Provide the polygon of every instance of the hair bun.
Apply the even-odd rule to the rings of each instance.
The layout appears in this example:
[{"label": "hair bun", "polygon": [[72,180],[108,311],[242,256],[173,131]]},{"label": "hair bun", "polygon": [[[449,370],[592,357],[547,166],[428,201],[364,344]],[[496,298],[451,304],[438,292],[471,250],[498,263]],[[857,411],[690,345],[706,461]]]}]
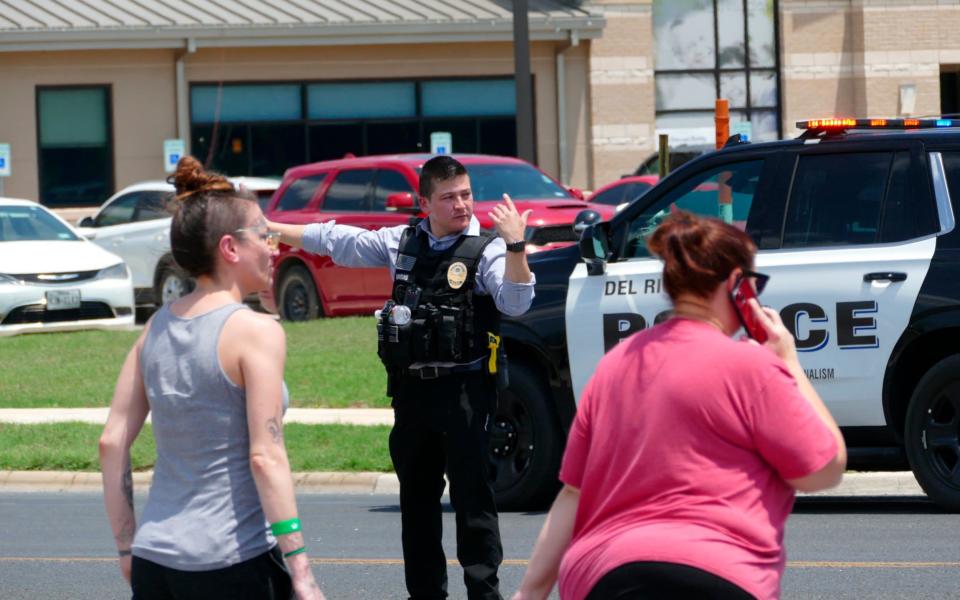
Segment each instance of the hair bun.
[{"label": "hair bun", "polygon": [[185,200],[197,192],[206,191],[221,191],[230,192],[234,191],[232,184],[222,175],[206,171],[197,159],[191,156],[184,156],[178,161],[175,173],[168,179],[176,188],[176,200]]}]

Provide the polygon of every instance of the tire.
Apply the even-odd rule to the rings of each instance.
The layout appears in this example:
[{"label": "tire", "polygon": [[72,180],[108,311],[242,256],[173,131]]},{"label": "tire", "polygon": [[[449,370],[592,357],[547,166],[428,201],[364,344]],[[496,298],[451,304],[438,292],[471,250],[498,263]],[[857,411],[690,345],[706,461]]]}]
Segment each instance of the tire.
[{"label": "tire", "polygon": [[165,304],[175,301],[192,291],[195,287],[195,280],[186,273],[171,260],[165,260],[160,262],[155,279],[154,292],[154,303],[157,308]]},{"label": "tire", "polygon": [[277,289],[277,304],[281,319],[289,321],[305,321],[318,318],[323,315],[322,307],[319,300],[318,290],[313,279],[307,269],[301,266],[292,266],[284,275]]},{"label": "tire", "polygon": [[911,398],[907,411],[904,435],[907,458],[920,485],[930,498],[940,507],[951,512],[960,512],[960,355],[955,355],[936,363],[920,380]]},{"label": "tire", "polygon": [[549,395],[545,384],[535,371],[527,366],[514,363],[509,366],[509,387],[500,392],[497,412],[491,436],[492,479],[498,509],[506,511],[515,510],[539,510],[548,507],[561,486],[557,477],[561,459],[564,436],[548,400]]}]

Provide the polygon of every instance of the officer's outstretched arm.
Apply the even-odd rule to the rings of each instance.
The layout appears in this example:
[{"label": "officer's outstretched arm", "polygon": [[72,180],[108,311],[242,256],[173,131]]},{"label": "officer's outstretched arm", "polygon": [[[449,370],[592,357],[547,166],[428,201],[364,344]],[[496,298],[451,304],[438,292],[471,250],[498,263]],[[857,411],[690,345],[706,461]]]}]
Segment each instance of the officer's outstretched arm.
[{"label": "officer's outstretched arm", "polygon": [[269,230],[281,233],[281,242],[292,247],[298,248],[302,248],[303,238],[304,231],[306,227],[305,225],[278,223],[277,222],[267,221]]}]

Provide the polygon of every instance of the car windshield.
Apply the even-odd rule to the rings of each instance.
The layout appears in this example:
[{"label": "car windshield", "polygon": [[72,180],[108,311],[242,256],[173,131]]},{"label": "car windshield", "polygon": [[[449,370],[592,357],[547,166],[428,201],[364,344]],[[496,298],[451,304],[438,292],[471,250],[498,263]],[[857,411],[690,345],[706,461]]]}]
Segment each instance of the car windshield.
[{"label": "car windshield", "polygon": [[55,217],[42,208],[38,207],[17,205],[0,205],[0,242],[17,241],[75,241],[80,239],[76,234]]},{"label": "car windshield", "polygon": [[514,200],[538,200],[575,199],[570,193],[536,168],[523,164],[466,164],[470,180],[474,201],[500,201],[505,192]]}]

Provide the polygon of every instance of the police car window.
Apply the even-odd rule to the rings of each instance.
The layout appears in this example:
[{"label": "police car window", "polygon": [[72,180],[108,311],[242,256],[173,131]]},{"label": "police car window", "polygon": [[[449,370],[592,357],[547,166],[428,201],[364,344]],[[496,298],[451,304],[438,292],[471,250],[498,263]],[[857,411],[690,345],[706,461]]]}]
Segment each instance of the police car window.
[{"label": "police car window", "polygon": [[786,211],[782,246],[786,248],[869,244],[878,242],[882,205],[893,157],[891,152],[823,154],[799,156]]},{"label": "police car window", "polygon": [[630,258],[650,256],[645,240],[670,213],[683,210],[702,216],[718,218],[748,232],[747,224],[754,197],[759,186],[763,165],[762,159],[725,165],[694,176],[646,209],[630,223],[624,256]]},{"label": "police car window", "polygon": [[911,177],[911,154],[906,151],[900,151],[895,154],[883,211],[881,238],[881,242],[897,242],[926,236],[938,232],[939,222],[935,200],[926,186],[918,186],[915,179]]},{"label": "police car window", "polygon": [[168,192],[153,191],[141,193],[139,200],[139,205],[135,220],[139,222],[167,218],[171,217],[171,213],[168,211],[167,204],[173,195]]},{"label": "police car window", "polygon": [[960,205],[960,149],[953,151],[943,151],[941,154],[949,192],[951,203],[955,208]]},{"label": "police car window", "polygon": [[96,219],[95,226],[100,227],[130,223],[133,219],[139,196],[139,193],[130,193],[119,198],[111,203],[100,212]]},{"label": "police car window", "polygon": [[319,185],[324,181],[326,174],[322,174],[305,177],[294,181],[287,187],[279,201],[276,210],[285,211],[301,210],[307,206],[314,195]]},{"label": "police car window", "polygon": [[371,169],[360,169],[356,170],[341,171],[329,188],[322,202],[321,210],[325,212],[345,212],[369,210],[369,189],[373,179],[375,171]]},{"label": "police car window", "polygon": [[374,200],[372,210],[377,211],[386,211],[386,199],[390,194],[399,193],[414,193],[414,191],[404,175],[399,172],[388,169],[381,169],[377,175]]}]

